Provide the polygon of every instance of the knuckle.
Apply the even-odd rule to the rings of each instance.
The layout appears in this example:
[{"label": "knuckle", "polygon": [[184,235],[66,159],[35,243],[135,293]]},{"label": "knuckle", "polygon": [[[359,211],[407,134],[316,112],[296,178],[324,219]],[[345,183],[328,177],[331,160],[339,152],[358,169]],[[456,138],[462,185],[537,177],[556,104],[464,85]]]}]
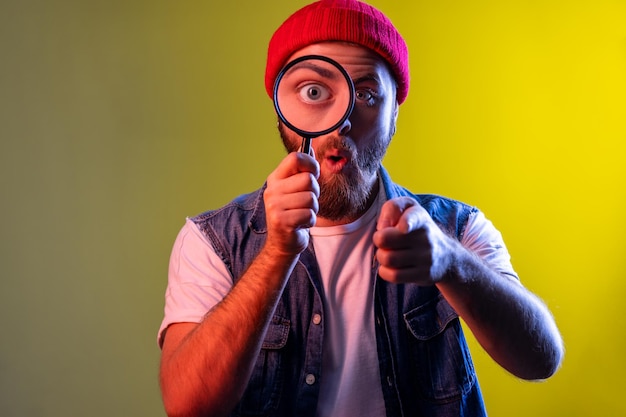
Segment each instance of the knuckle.
[{"label": "knuckle", "polygon": [[309,191],[307,195],[307,205],[313,209],[316,214],[318,210],[318,198],[316,194],[313,191]]}]

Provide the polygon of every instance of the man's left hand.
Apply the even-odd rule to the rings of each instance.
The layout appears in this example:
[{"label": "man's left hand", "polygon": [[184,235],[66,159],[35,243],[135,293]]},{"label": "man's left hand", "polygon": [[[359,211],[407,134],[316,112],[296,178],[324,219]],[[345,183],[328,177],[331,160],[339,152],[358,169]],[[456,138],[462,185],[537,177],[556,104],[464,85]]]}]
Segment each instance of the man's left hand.
[{"label": "man's left hand", "polygon": [[426,286],[436,284],[443,279],[452,261],[456,243],[438,227],[427,212],[415,200],[408,197],[400,197],[386,201],[381,210],[377,224],[377,230],[374,234],[373,240],[377,249],[376,257],[380,265],[379,274],[385,280],[395,283],[413,283]]}]

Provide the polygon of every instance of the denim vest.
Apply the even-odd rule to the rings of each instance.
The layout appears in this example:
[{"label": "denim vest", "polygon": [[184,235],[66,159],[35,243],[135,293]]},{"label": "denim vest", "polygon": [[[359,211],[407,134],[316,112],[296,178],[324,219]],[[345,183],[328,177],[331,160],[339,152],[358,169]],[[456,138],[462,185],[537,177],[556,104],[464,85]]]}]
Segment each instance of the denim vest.
[{"label": "denim vest", "polygon": [[[391,284],[377,277],[375,292],[375,326],[383,395],[388,416],[469,417],[486,416],[478,381],[458,316],[435,286],[421,287],[410,284]],[[324,327],[323,292],[313,249],[311,244],[301,255],[281,297],[267,332],[247,389],[232,416],[265,416],[314,417],[320,389]],[[237,281],[262,248],[266,237],[266,223],[262,190],[241,196],[220,209],[204,213],[192,219],[202,231]],[[460,239],[473,207],[435,195],[415,195],[392,182],[385,170],[381,166],[380,175],[388,198],[409,196],[417,200],[445,232]]]}]

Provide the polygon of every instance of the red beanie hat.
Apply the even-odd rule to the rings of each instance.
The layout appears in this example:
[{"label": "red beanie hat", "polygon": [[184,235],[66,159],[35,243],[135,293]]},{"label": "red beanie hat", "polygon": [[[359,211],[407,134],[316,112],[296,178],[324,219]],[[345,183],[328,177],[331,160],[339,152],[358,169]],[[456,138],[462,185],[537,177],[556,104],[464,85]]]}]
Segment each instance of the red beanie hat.
[{"label": "red beanie hat", "polygon": [[298,50],[311,44],[327,41],[342,41],[354,43],[375,51],[387,62],[397,83],[397,103],[402,103],[408,95],[409,85],[408,50],[405,42],[390,20],[379,10],[358,0],[321,0],[308,5],[292,14],[275,32],[269,44],[265,76],[265,85],[267,93],[272,97],[275,79],[289,57]]}]

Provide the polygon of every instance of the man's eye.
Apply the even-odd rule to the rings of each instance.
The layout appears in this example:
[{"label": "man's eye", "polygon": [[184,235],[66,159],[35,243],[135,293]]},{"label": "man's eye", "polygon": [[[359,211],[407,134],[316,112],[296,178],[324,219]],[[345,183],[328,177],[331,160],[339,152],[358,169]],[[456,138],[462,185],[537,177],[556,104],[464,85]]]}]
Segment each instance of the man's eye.
[{"label": "man's eye", "polygon": [[326,87],[322,85],[318,84],[308,84],[299,89],[299,94],[302,100],[306,102],[321,102],[328,99],[330,97],[330,93]]},{"label": "man's eye", "polygon": [[357,90],[356,93],[356,98],[357,100],[368,101],[374,98],[374,94],[372,91],[368,90]]}]

